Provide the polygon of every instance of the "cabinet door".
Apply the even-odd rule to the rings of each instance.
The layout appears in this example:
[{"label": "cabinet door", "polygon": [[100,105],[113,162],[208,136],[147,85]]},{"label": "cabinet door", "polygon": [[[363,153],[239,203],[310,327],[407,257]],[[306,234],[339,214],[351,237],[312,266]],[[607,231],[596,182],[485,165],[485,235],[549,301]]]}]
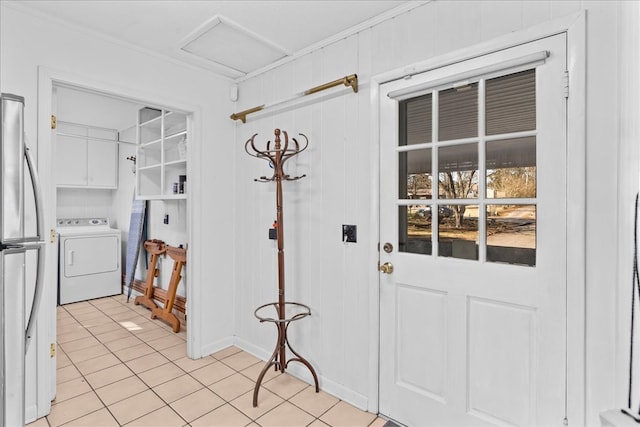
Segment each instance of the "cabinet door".
[{"label": "cabinet door", "polygon": [[117,170],[118,160],[118,148],[117,144],[112,142],[91,140],[88,144],[88,153],[87,157],[88,173],[88,178],[87,185],[90,187],[113,188],[117,188],[118,180]]},{"label": "cabinet door", "polygon": [[56,165],[57,185],[64,186],[87,186],[87,144],[86,140],[58,135],[56,145]]}]

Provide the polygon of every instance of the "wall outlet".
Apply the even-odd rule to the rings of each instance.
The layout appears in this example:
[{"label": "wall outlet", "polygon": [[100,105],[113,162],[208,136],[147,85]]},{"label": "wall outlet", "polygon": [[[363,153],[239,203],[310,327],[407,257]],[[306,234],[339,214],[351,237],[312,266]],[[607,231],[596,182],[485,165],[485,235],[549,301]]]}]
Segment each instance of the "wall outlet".
[{"label": "wall outlet", "polygon": [[342,225],[342,241],[346,243],[349,242],[353,242],[353,243],[357,242],[357,226],[355,225]]}]

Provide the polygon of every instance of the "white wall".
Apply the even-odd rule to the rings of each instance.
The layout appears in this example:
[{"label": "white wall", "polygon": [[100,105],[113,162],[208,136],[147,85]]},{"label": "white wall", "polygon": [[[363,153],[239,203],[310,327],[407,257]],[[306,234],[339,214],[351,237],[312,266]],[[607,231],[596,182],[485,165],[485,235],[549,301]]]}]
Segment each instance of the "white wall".
[{"label": "white wall", "polygon": [[[349,94],[292,111],[250,118],[246,124],[237,123],[236,166],[238,227],[236,238],[236,327],[239,344],[259,354],[268,355],[275,339],[268,326],[259,324],[252,314],[257,305],[278,299],[274,244],[265,238],[275,214],[273,185],[254,183],[252,178],[269,173],[268,166],[246,155],[240,145],[256,132],[260,143],[273,138],[274,127],[309,136],[311,147],[294,161],[298,172],[309,176],[295,183],[285,183],[284,211],[286,216],[285,245],[288,299],[310,304],[313,316],[290,328],[296,348],[312,362],[325,382],[325,387],[364,408],[371,385],[368,377],[369,347],[369,301],[378,284],[368,280],[372,267],[368,253],[378,242],[371,239],[372,192],[370,150],[372,112],[367,85],[357,95]],[[587,422],[596,425],[598,412],[621,405],[615,383],[616,361],[616,285],[618,281],[617,258],[618,161],[617,84],[613,77],[618,74],[617,28],[620,3],[588,1],[434,1],[242,83],[236,111],[286,98],[313,86],[356,72],[363,83],[376,74],[406,66],[587,9],[587,198],[586,297],[587,301],[586,384]],[[358,243],[346,245],[340,242],[341,224],[358,224]]]},{"label": "white wall", "polygon": [[[193,106],[196,119],[194,131],[195,138],[190,145],[191,154],[189,183],[190,203],[189,220],[193,228],[193,239],[190,243],[188,271],[194,291],[193,300],[189,307],[190,324],[193,335],[188,345],[192,355],[198,357],[211,352],[230,342],[233,329],[232,285],[234,281],[234,254],[224,242],[233,242],[235,220],[230,202],[235,196],[234,183],[228,178],[234,175],[234,134],[232,122],[227,118],[233,107],[228,100],[228,82],[210,73],[182,65],[96,36],[68,25],[62,25],[49,17],[38,17],[27,13],[21,6],[0,2],[0,91],[23,95],[26,99],[25,120],[26,132],[30,135],[37,135],[38,89],[38,68],[45,67],[51,75],[61,74],[78,76],[78,80],[95,82],[100,87],[153,104],[180,107]],[[46,159],[38,159],[41,172],[46,170]],[[223,267],[212,273],[211,268],[212,261]],[[40,142],[48,139],[46,135],[39,135]]]}]

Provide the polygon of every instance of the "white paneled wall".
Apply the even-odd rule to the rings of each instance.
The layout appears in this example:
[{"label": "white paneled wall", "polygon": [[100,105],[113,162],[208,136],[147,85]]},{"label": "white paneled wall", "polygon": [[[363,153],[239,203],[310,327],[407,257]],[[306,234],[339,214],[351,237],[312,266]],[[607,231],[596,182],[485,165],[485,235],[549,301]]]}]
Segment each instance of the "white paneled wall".
[{"label": "white paneled wall", "polygon": [[[190,356],[201,357],[229,345],[233,331],[233,308],[234,258],[231,246],[235,238],[234,197],[234,129],[227,117],[231,104],[227,98],[228,81],[209,72],[168,60],[140,49],[97,36],[93,33],[71,25],[62,25],[52,17],[34,15],[17,3],[0,2],[0,91],[24,95],[28,102],[25,114],[25,127],[29,135],[38,135],[38,104],[46,110],[39,89],[38,75],[62,76],[71,84],[82,84],[156,105],[164,105],[194,111],[193,139],[189,146],[190,160],[188,227],[193,227],[189,250],[189,279],[194,293],[189,308],[189,336],[188,349]],[[38,144],[38,155],[49,152],[47,132],[40,132]],[[47,160],[38,158],[42,180],[47,178]],[[176,208],[174,219],[178,222],[185,212]],[[46,215],[55,218],[55,206]],[[50,194],[45,194],[45,205],[52,198]],[[221,268],[212,269],[213,262]]]},{"label": "white paneled wall", "polygon": [[[616,16],[619,5],[614,2],[546,1],[434,1],[242,83],[236,111],[287,98],[305,89],[356,72],[362,85],[358,94],[349,93],[290,111],[250,115],[246,124],[236,123],[237,210],[235,314],[237,343],[265,357],[271,353],[275,336],[269,325],[260,325],[252,313],[259,304],[277,300],[277,276],[275,244],[267,239],[267,231],[275,217],[274,185],[254,183],[252,178],[271,173],[265,164],[244,154],[243,143],[256,132],[260,143],[272,138],[276,126],[293,134],[303,132],[310,138],[310,148],[295,160],[294,174],[308,174],[301,181],[284,184],[285,240],[287,298],[311,305],[313,316],[291,327],[292,342],[313,363],[322,379],[321,386],[362,407],[376,409],[375,397],[371,391],[370,334],[370,300],[379,283],[368,280],[376,266],[369,254],[377,243],[370,218],[375,218],[373,192],[378,186],[372,172],[372,113],[368,81],[372,76],[460,50],[504,35],[586,10],[588,15],[588,135],[608,134],[607,147],[588,137],[588,170],[610,171],[589,177],[586,188],[616,188],[616,143],[615,86],[611,76],[616,74]],[[589,240],[607,243],[587,246],[587,371],[587,420],[595,423],[598,412],[616,404],[612,371],[615,365],[615,298],[610,286],[617,281],[615,252],[604,247],[616,248],[615,209],[618,201],[614,190],[599,195],[600,204],[589,199],[587,216]],[[345,245],[341,242],[341,224],[358,225],[358,243]]]}]

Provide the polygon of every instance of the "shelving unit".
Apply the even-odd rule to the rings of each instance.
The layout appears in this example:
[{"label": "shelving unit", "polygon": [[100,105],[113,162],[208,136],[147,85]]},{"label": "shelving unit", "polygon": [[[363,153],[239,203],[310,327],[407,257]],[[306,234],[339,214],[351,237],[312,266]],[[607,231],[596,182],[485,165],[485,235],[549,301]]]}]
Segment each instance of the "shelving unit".
[{"label": "shelving unit", "polygon": [[[187,195],[186,188],[187,163],[186,156],[186,149],[188,138],[187,116],[182,113],[165,110],[149,108],[140,109],[138,116],[136,173],[137,177],[137,197],[143,199],[185,199]],[[185,177],[182,181],[180,177]]]}]

